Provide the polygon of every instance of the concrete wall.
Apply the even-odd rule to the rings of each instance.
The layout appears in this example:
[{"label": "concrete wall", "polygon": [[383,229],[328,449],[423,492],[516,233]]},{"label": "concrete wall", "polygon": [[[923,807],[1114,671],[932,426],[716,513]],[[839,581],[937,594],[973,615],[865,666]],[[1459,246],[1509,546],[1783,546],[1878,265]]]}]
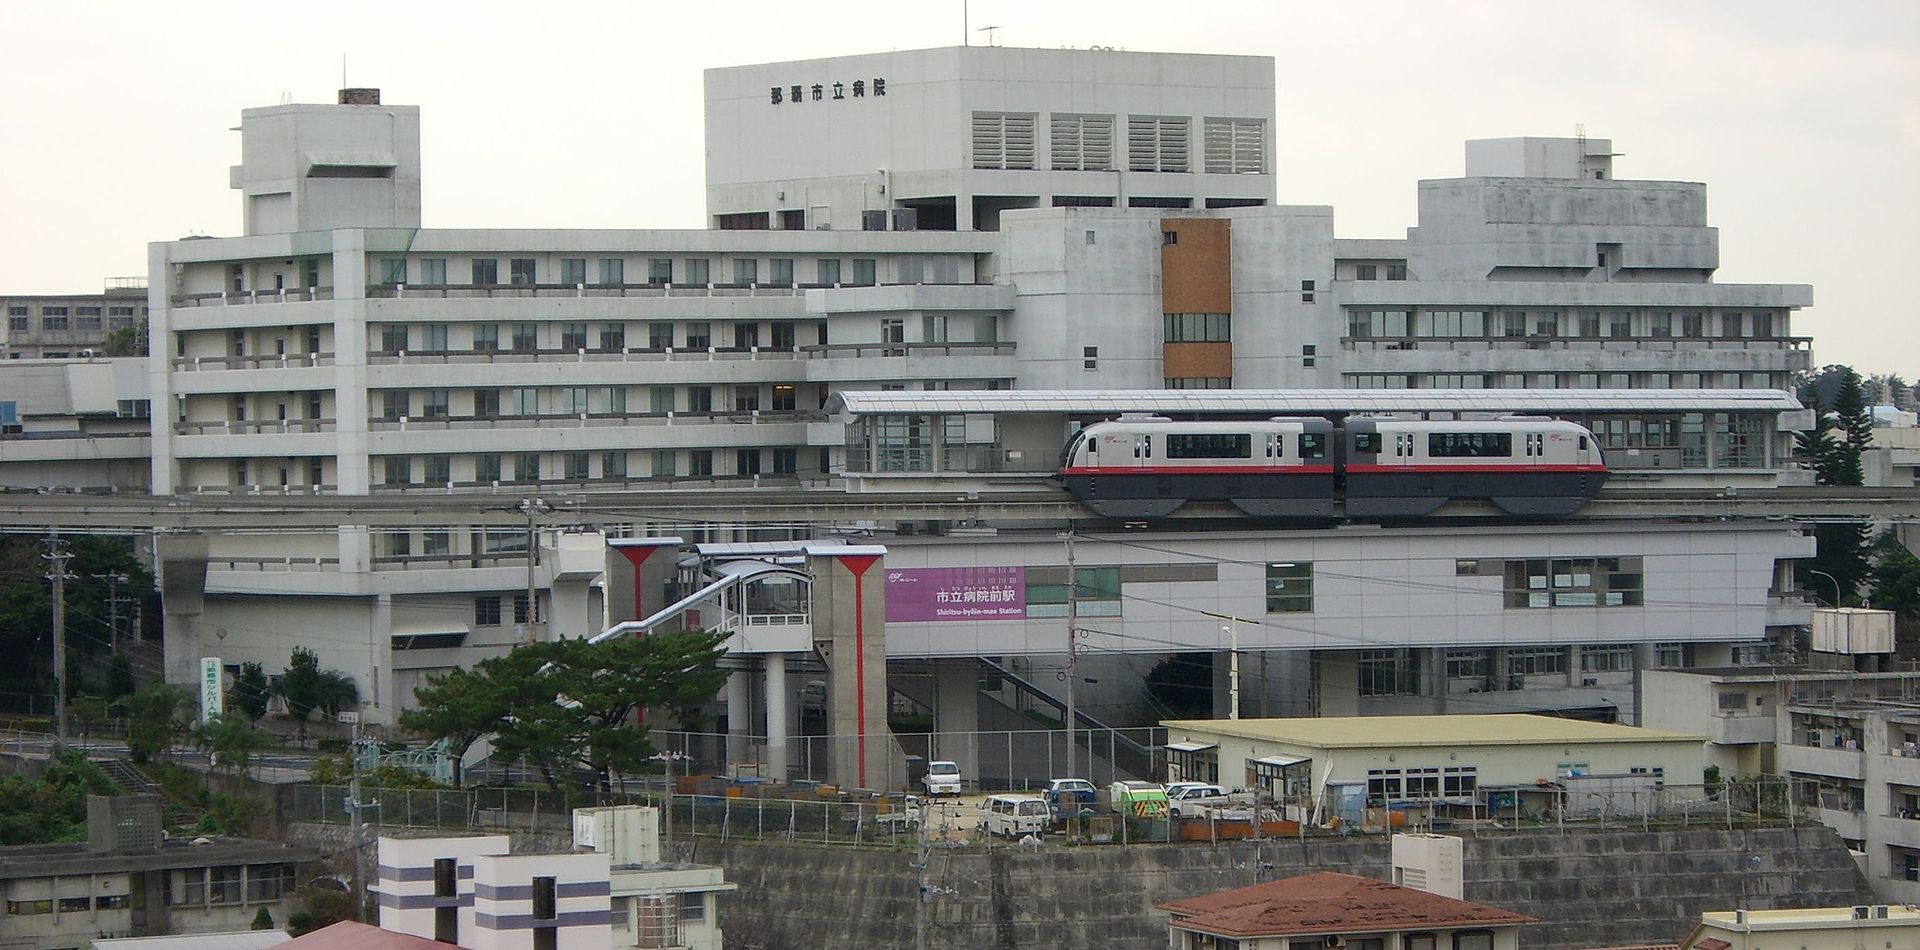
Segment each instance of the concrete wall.
[{"label": "concrete wall", "polygon": [[[1522,929],[1521,944],[1531,949],[1673,943],[1702,911],[1732,907],[1807,907],[1868,903],[1871,894],[1832,831],[1818,827],[1751,831],[1520,833],[1467,839],[1465,898],[1538,917],[1543,922]],[[928,872],[929,883],[940,890],[926,906],[927,947],[1037,947],[1160,948],[1166,946],[1165,915],[1152,910],[1152,904],[1319,870],[1390,876],[1389,842],[1384,838],[1251,841],[1221,846],[1138,846],[1070,850],[1051,844],[1041,852],[934,853]],[[700,841],[692,849],[692,859],[724,865],[741,889],[728,914],[729,935],[768,944],[906,946],[914,944],[917,878],[911,853],[855,853],[796,847]]]}]

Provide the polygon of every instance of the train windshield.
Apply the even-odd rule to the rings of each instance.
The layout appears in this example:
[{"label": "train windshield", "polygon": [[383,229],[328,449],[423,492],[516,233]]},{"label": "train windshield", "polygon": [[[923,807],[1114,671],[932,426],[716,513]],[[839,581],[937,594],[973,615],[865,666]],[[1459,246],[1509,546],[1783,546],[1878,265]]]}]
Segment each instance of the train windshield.
[{"label": "train windshield", "polygon": [[1081,429],[1074,434],[1065,447],[1061,456],[1060,469],[1070,468],[1073,463],[1073,458],[1078,448],[1088,437],[1086,429]]}]

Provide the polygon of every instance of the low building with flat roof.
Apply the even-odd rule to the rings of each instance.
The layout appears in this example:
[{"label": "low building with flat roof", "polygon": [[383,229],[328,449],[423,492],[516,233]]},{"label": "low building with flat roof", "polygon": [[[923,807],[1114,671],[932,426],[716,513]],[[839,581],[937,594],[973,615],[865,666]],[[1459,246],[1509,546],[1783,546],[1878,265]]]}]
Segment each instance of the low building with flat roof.
[{"label": "low building with flat roof", "polygon": [[1705,913],[1679,945],[1680,950],[1757,950],[1764,946],[1797,946],[1802,950],[1853,950],[1879,943],[1889,948],[1920,945],[1920,912],[1911,905],[1861,905],[1836,907],[1768,910],[1737,910]]},{"label": "low building with flat roof", "polygon": [[1489,789],[1537,788],[1596,777],[1616,777],[1651,788],[1665,782],[1692,784],[1702,781],[1704,737],[1689,733],[1523,714],[1167,721],[1168,779],[1204,781],[1251,788],[1307,818],[1344,813],[1355,798],[1370,806],[1409,802],[1482,804]]}]

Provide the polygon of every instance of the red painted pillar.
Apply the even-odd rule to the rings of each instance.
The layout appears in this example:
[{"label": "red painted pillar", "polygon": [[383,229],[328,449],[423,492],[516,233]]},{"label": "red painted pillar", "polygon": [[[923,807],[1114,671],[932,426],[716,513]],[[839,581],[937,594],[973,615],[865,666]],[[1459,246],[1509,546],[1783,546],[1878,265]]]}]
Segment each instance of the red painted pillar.
[{"label": "red painted pillar", "polygon": [[867,782],[864,646],[864,575],[879,558],[875,555],[848,555],[837,558],[855,577],[854,596],[856,707],[856,750],[859,788],[869,787]]}]

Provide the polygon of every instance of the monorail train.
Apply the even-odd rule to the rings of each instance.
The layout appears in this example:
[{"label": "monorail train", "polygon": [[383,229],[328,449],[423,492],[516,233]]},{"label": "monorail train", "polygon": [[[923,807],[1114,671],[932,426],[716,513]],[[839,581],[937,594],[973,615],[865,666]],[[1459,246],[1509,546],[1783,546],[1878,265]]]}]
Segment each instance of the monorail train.
[{"label": "monorail train", "polygon": [[1539,418],[1434,421],[1352,417],[1339,426],[1325,419],[1278,417],[1263,421],[1173,421],[1164,417],[1130,416],[1086,426],[1066,445],[1060,474],[1068,491],[1098,515],[1123,519],[1167,516],[1190,500],[1226,501],[1252,516],[1293,518],[1393,518],[1426,516],[1453,499],[1483,499],[1507,513],[1525,516],[1559,516],[1574,513],[1593,499],[1608,473],[1593,434],[1575,423]]}]

